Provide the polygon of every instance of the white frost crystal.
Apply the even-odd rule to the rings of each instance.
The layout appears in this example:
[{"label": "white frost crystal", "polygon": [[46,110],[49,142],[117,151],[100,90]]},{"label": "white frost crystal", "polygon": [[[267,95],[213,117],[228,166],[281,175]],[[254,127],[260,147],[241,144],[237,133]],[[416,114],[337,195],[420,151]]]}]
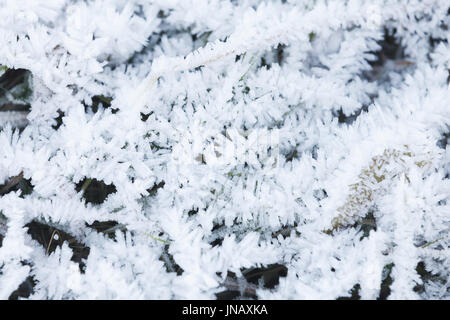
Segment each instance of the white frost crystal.
[{"label": "white frost crystal", "polygon": [[[383,295],[388,284],[391,299],[450,299],[450,154],[447,140],[450,133],[450,31],[449,3],[445,0],[349,0],[264,0],[230,1],[207,0],[69,0],[0,0],[0,83],[15,69],[29,70],[31,95],[22,101],[15,90],[0,87],[0,298],[6,299],[27,279],[32,278],[34,286],[27,299],[215,299],[217,293],[234,288],[244,297],[271,299],[333,299],[352,296],[373,300]],[[267,268],[281,264],[287,271],[273,288],[251,284],[245,278],[251,270]],[[48,229],[49,236],[40,238],[33,233],[36,226]],[[29,111],[10,109],[19,103],[29,106]]]}]

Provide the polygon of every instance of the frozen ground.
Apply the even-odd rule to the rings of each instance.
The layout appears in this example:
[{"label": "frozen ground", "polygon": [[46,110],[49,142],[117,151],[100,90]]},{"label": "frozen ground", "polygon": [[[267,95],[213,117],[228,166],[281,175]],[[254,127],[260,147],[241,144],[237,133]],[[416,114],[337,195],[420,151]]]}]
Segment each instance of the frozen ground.
[{"label": "frozen ground", "polygon": [[450,67],[450,8],[447,0],[345,0],[222,1],[216,0],[0,0],[0,299],[449,299],[450,253],[450,156],[448,144],[450,117],[449,71]]}]

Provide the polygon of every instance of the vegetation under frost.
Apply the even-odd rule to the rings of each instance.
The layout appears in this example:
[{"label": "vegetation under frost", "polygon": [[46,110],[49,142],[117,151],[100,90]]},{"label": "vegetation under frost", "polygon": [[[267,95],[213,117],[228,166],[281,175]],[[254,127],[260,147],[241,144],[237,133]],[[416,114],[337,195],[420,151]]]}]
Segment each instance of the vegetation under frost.
[{"label": "vegetation under frost", "polygon": [[0,299],[224,299],[237,298],[266,299],[450,299],[450,250],[450,153],[446,143],[450,133],[449,71],[450,67],[450,9],[446,0],[345,0],[241,0],[153,0],[0,0]]}]

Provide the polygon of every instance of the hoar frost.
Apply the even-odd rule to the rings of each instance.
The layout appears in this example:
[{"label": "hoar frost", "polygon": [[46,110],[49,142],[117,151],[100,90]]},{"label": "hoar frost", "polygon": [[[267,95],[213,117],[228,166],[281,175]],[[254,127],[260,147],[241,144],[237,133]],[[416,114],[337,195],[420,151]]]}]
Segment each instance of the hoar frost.
[{"label": "hoar frost", "polygon": [[278,299],[333,299],[346,297],[368,299],[450,299],[450,241],[449,124],[450,14],[448,1],[276,0],[221,1],[217,0],[89,0],[0,0],[0,299],[206,299],[227,298]]}]

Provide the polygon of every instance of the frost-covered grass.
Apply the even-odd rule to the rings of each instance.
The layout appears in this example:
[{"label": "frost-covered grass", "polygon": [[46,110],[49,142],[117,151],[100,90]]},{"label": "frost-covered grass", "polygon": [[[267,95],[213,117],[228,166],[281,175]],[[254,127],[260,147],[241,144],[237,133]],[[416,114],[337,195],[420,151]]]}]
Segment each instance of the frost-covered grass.
[{"label": "frost-covered grass", "polygon": [[450,157],[448,141],[450,134],[450,30],[450,8],[447,0],[345,0],[222,0],[0,0],[0,299],[450,299]]}]

